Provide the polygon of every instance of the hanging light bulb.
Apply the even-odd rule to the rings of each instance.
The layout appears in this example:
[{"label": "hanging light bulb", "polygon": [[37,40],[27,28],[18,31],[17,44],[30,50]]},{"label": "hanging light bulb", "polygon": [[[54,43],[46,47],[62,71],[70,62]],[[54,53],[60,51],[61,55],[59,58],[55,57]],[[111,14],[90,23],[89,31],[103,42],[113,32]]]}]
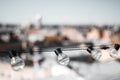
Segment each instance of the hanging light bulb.
[{"label": "hanging light bulb", "polygon": [[68,65],[70,61],[70,59],[67,55],[63,54],[61,48],[57,48],[54,52],[56,53],[57,57],[57,62],[62,65]]},{"label": "hanging light bulb", "polygon": [[99,60],[100,59],[102,55],[100,50],[98,49],[93,49],[93,47],[88,47],[87,50],[95,60]]},{"label": "hanging light bulb", "polygon": [[120,47],[120,45],[119,44],[115,44],[113,48],[112,46],[109,50],[109,53],[111,57],[116,57],[118,55],[118,51]]},{"label": "hanging light bulb", "polygon": [[10,63],[13,70],[18,71],[23,69],[25,65],[25,63],[23,59],[19,57],[17,53],[15,52],[17,51],[12,50],[11,52],[10,50],[10,54],[11,62]]}]

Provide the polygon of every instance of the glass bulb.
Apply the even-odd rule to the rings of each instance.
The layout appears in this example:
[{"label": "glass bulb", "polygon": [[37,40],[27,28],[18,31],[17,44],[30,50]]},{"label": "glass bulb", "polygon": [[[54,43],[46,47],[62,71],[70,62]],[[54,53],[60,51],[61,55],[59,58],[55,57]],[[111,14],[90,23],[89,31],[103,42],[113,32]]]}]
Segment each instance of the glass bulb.
[{"label": "glass bulb", "polygon": [[92,57],[96,60],[99,60],[100,59],[102,55],[100,50],[95,49],[93,50],[92,51],[92,55],[91,53]]},{"label": "glass bulb", "polygon": [[59,64],[64,65],[68,65],[70,61],[70,58],[66,55],[62,53],[61,53],[57,55],[57,60]]},{"label": "glass bulb", "polygon": [[24,68],[25,64],[24,60],[22,59],[18,56],[14,57],[12,57],[11,60],[11,67],[14,69],[12,70],[18,71]]},{"label": "glass bulb", "polygon": [[114,57],[118,55],[118,50],[116,50],[116,49],[112,47],[112,48],[109,49],[109,52],[110,56]]}]

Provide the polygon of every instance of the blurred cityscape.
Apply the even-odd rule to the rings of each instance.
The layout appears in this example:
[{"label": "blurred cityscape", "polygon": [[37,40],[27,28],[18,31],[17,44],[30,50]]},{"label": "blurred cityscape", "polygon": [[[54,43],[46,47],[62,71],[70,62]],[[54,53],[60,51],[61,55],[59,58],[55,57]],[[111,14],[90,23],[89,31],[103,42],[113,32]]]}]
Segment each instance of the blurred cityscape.
[{"label": "blurred cityscape", "polygon": [[[55,47],[80,47],[86,45],[86,46],[91,45],[107,45],[111,44],[120,43],[120,26],[118,25],[105,25],[101,26],[97,25],[47,25],[43,25],[40,21],[37,25],[29,22],[20,25],[18,24],[0,24],[0,50],[2,51],[14,49],[18,50],[22,49],[23,50],[28,48],[35,49],[34,47],[50,48]],[[1,80],[7,80],[8,78],[11,80],[37,80],[41,79],[50,80],[55,78],[55,80],[59,78],[57,77],[62,77],[69,80],[72,80],[78,78],[78,80],[92,80],[92,78],[87,76],[90,76],[88,71],[85,70],[86,68],[91,69],[91,67],[97,68],[95,67],[99,66],[94,64],[98,64],[102,66],[104,66],[102,64],[98,63],[89,55],[85,51],[79,52],[81,51],[68,51],[66,54],[70,56],[71,60],[71,65],[67,66],[68,67],[62,66],[61,66],[56,62],[54,53],[53,52],[39,52],[41,53],[36,52],[32,52],[28,51],[31,53],[23,53],[19,55],[25,60],[25,69],[20,72],[14,72],[10,67],[8,54],[2,53],[0,53],[2,63],[1,64],[1,68],[5,68],[0,71]],[[107,51],[103,51],[104,56],[101,61],[102,62],[114,60],[115,59],[109,56]],[[96,73],[92,72],[93,76],[95,74],[101,73],[97,71],[94,72]],[[72,75],[72,79],[67,76]],[[81,63],[84,67],[80,67]],[[115,73],[120,72],[120,68],[119,70]],[[102,80],[100,77],[99,79],[95,79],[98,80]],[[83,72],[81,72],[81,69],[83,69]],[[21,73],[25,73],[26,74],[21,74]],[[110,75],[107,77],[110,77],[111,73]],[[54,54],[51,54],[49,53],[53,53]],[[108,63],[107,68],[109,65]],[[94,70],[95,69],[91,70],[94,71]],[[17,74],[16,75],[16,76],[13,75]],[[108,75],[107,71],[106,72]]]},{"label": "blurred cityscape", "polygon": [[[120,44],[120,15],[119,17],[120,11],[120,1],[118,0],[103,1],[103,0],[64,0],[53,0],[49,1],[43,0],[5,0],[1,0],[0,3],[0,61],[0,80],[120,80],[120,45],[117,44]],[[65,54],[61,62],[63,65],[66,60],[69,64],[65,66],[60,64],[58,57],[57,51],[55,52],[58,48],[62,49],[61,55]],[[16,72],[14,68],[21,68],[22,70]],[[89,52],[95,50],[93,49],[99,49],[98,52]],[[117,50],[115,46],[114,48],[114,43],[117,45]],[[92,46],[96,48],[87,49]],[[99,57],[100,55],[100,59],[95,59],[95,57]],[[13,54],[9,52],[13,49]],[[16,50],[16,54],[14,54],[14,50]],[[67,48],[69,50],[62,50]],[[23,69],[24,63],[25,61],[25,66]],[[101,54],[98,56],[95,54]],[[17,62],[16,55],[18,59],[19,58]],[[20,63],[19,60],[23,60]],[[35,20],[33,18],[35,15]],[[67,55],[67,59],[65,59],[66,57]],[[70,62],[68,62],[69,60],[70,58]]]},{"label": "blurred cityscape", "polygon": [[[87,43],[93,43],[95,45],[101,44],[102,45],[113,44],[118,43],[119,45],[120,41],[120,25],[105,25],[101,26],[97,25],[40,25],[36,25],[29,22],[27,22],[21,25],[15,24],[0,24],[0,43],[2,47],[0,47],[0,50],[5,50],[14,48],[15,49],[23,49],[28,47],[29,46],[34,46],[49,47],[53,47],[70,46],[75,45],[75,46],[79,45],[78,46],[85,44],[83,45],[87,45]],[[7,45],[10,44],[12,45]],[[13,44],[14,42],[14,46]]]}]

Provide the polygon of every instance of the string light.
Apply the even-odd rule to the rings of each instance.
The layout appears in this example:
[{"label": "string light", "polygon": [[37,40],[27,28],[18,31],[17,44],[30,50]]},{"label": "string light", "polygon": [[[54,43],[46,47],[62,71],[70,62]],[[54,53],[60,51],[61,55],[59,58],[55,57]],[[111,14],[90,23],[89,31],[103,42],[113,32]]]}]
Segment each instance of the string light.
[{"label": "string light", "polygon": [[68,65],[70,61],[70,59],[67,55],[63,54],[62,50],[60,49],[62,48],[58,48],[54,51],[57,56],[57,62],[62,65]]},{"label": "string light", "polygon": [[[107,46],[103,45],[105,46],[100,45],[92,46],[84,46],[84,48],[82,47],[83,48],[77,47],[64,47],[60,48],[56,47],[52,48],[40,48],[33,50],[30,51],[35,52],[52,52],[54,51],[57,57],[57,62],[62,65],[68,65],[70,61],[70,59],[67,55],[62,52],[62,51],[66,51],[81,50],[79,51],[83,50],[87,50],[95,60],[99,60],[101,57],[102,56],[101,49],[108,49],[109,51],[110,56],[114,57],[118,55],[118,51],[120,47],[120,44],[114,44],[114,46],[110,45],[105,45]],[[30,49],[26,48],[28,49],[20,50],[10,50],[9,52],[10,56],[9,54],[11,61],[10,59],[11,63],[10,61],[11,67],[14,69],[12,70],[18,71],[24,68],[25,64],[24,60],[18,56],[18,53],[29,53]],[[0,51],[0,53],[8,53],[8,51]]]},{"label": "string light", "polygon": [[18,71],[24,68],[25,64],[24,60],[17,55],[19,54],[15,53],[17,52],[13,50],[9,52],[10,54],[11,61],[10,59],[11,62],[10,63],[13,70]]}]

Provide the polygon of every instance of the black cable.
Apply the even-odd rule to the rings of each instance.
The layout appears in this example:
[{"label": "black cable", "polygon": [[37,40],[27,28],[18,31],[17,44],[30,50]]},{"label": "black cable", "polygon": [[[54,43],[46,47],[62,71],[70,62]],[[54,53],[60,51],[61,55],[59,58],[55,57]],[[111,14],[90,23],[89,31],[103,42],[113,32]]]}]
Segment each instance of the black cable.
[{"label": "black cable", "polygon": [[[29,53],[30,51],[35,52],[54,52],[54,50],[58,49],[56,48],[61,48],[62,51],[68,51],[81,50],[87,50],[88,46],[74,47],[70,46],[72,47],[50,47],[52,48],[41,47],[37,46],[40,47],[36,50],[33,50],[33,48],[35,47],[29,48],[27,48],[23,50],[24,49],[19,50],[21,49],[17,50],[16,51],[16,52],[21,53]],[[100,49],[108,49],[113,45],[95,45],[97,46],[93,46],[93,48]],[[7,51],[0,51],[0,53],[9,53],[10,50],[5,50]],[[32,50],[30,50],[31,48]],[[118,43],[118,45],[119,45],[119,44]],[[12,50],[12,49],[11,48],[11,50]]]}]

